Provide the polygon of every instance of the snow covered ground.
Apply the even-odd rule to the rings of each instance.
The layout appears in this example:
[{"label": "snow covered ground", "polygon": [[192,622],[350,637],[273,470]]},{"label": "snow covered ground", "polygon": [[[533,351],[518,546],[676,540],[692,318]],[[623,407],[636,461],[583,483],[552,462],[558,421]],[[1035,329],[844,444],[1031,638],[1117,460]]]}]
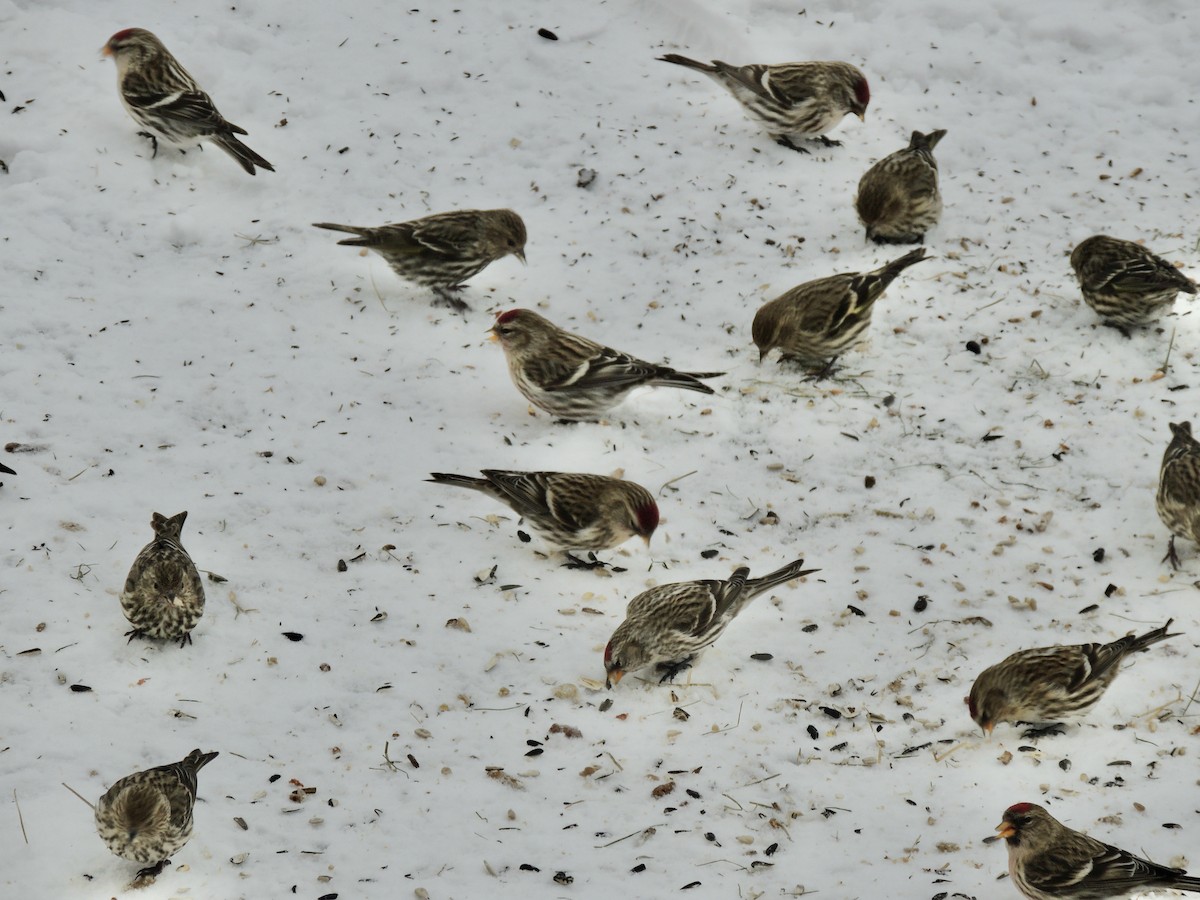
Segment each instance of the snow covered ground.
[{"label": "snow covered ground", "polygon": [[[93,800],[121,775],[202,749],[222,752],[201,774],[194,838],[143,897],[668,897],[1013,897],[1003,846],[981,844],[1011,802],[1040,801],[1064,822],[1163,862],[1196,868],[1200,553],[1182,541],[1183,570],[1170,572],[1153,495],[1169,422],[1194,418],[1200,331],[1186,299],[1164,323],[1124,339],[1083,306],[1066,254],[1095,231],[1138,240],[1197,274],[1200,111],[1187,78],[1198,18],[1191,3],[749,2],[701,2],[215,3],[0,0],[0,209],[0,440],[17,475],[0,477],[0,881],[6,897],[124,896],[135,866],[110,855],[66,783]],[[874,267],[904,250],[865,245],[851,205],[856,181],[871,163],[933,127],[949,130],[938,150],[947,213],[926,242],[935,259],[905,273],[879,304],[866,343],[843,357],[842,380],[815,385],[756,356],[749,323],[761,303],[810,278]],[[648,551],[635,541],[612,557],[626,572],[562,570],[517,539],[517,521],[485,497],[422,482],[430,470],[471,473],[482,467],[620,472],[659,494],[664,521]],[[608,424],[557,425],[528,411],[486,333],[497,310],[532,306],[557,323],[643,357],[727,374],[716,397],[665,390],[635,395]],[[1183,635],[1135,659],[1085,726],[1031,745],[1008,725],[984,741],[961,704],[976,673],[1019,647],[1110,639],[1174,619]],[[629,599],[650,584],[725,575],[742,563],[760,575],[800,555],[822,572],[756,601],[678,686],[629,679],[605,692],[601,651]],[[468,284],[473,313],[452,315],[310,222],[378,224],[456,208],[509,206],[529,225],[528,266],[507,258]],[[665,51],[739,62],[844,59],[866,71],[874,95],[865,123],[849,117],[835,133],[845,146],[802,156],[772,144],[710,80],[654,60]],[[250,178],[219,150],[150,153],[117,99],[113,66],[97,48],[129,25],[154,30],[278,171]],[[207,579],[208,606],[188,648],[125,640],[118,592],[156,512],[190,512],[183,541]]]}]

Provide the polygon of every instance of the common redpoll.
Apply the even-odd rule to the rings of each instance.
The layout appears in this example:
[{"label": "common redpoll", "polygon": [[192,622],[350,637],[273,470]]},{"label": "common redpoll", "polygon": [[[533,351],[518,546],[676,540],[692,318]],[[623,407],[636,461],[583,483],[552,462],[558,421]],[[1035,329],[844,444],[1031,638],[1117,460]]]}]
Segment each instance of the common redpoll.
[{"label": "common redpoll", "polygon": [[918,248],[878,269],[865,273],[847,273],[819,279],[797,286],[762,306],[753,319],[752,337],[760,352],[760,362],[773,348],[780,347],[783,359],[796,361],[806,367],[824,367],[823,372],[829,372],[838,356],[857,341],[870,322],[873,306],[894,279],[906,268],[927,258],[924,248]]},{"label": "common redpoll", "polygon": [[1177,570],[1181,565],[1174,544],[1176,535],[1200,543],[1200,444],[1192,437],[1190,421],[1169,424],[1173,437],[1163,456],[1156,499],[1156,507],[1160,518],[1172,533],[1169,542],[1167,553],[1162,560],[1167,561]]},{"label": "common redpoll", "polygon": [[1200,878],[1189,877],[1184,870],[1158,864],[1097,840],[1063,825],[1039,805],[1025,802],[1016,804],[1007,809],[995,831],[1007,842],[1010,879],[1022,895],[1031,900],[1105,900],[1109,898],[1123,898],[1153,890],[1200,892]]},{"label": "common redpoll", "polygon": [[1168,632],[1172,619],[1163,626],[1140,636],[1129,635],[1105,644],[1058,645],[1019,651],[979,673],[966,700],[971,717],[988,734],[1001,722],[1048,726],[1033,729],[1024,734],[1029,737],[1052,733],[1055,724],[1081,717],[1094,707],[1119,673],[1120,665],[1127,655],[1144,650],[1156,643],[1178,635]]},{"label": "common redpoll", "polygon": [[625,619],[615,630],[604,651],[607,688],[619,683],[626,673],[652,665],[661,673],[660,683],[668,680],[690,665],[701,651],[713,643],[750,600],[776,586],[819,570],[802,568],[804,560],[799,559],[761,578],[749,579],[749,567],[738,567],[727,581],[707,580],[658,585],[636,596],[628,605]]},{"label": "common redpoll", "polygon": [[871,167],[861,178],[855,203],[859,219],[866,229],[867,238],[878,243],[920,243],[924,241],[926,231],[936,225],[941,216],[943,205],[938,185],[938,167],[932,151],[945,134],[946,130],[937,130],[927,134],[913,131],[908,147],[884,158]]},{"label": "common redpoll", "polygon": [[151,524],[156,537],[141,550],[129,571],[121,598],[121,604],[125,616],[134,628],[125,634],[131,642],[136,637],[178,641],[181,647],[191,642],[191,632],[203,614],[205,599],[203,584],[194,563],[181,543],[181,530],[187,516],[186,510],[170,518],[153,512]]},{"label": "common redpoll", "polygon": [[574,473],[502,471],[484,469],[482,478],[454,474],[432,473],[429,481],[466,487],[482,492],[508,506],[521,516],[533,531],[554,549],[566,551],[570,567],[593,567],[595,563],[585,563],[570,556],[570,551],[593,551],[611,549],[637,534],[648,543],[659,522],[659,510],[651,494],[644,488],[632,482],[601,475]]},{"label": "common redpoll", "polygon": [[1136,243],[1103,235],[1096,235],[1081,242],[1071,253],[1071,264],[1079,281],[1084,299],[1099,315],[1105,324],[1118,328],[1128,336],[1127,327],[1150,323],[1171,309],[1179,292],[1197,294],[1197,285],[1169,262]]},{"label": "common redpoll", "polygon": [[796,141],[818,139],[828,146],[837,146],[841,143],[824,136],[850,112],[864,120],[870,97],[868,82],[859,68],[845,62],[817,61],[767,65],[759,64],[735,66],[716,60],[711,65],[676,54],[668,54],[657,59],[703,72],[727,89],[743,107],[750,117],[762,124],[777,143],[803,153],[810,152]]},{"label": "common redpoll", "polygon": [[123,859],[150,865],[136,873],[135,882],[158,875],[170,861],[170,857],[187,843],[193,832],[193,809],[197,795],[197,772],[219,754],[215,751],[204,753],[195,748],[182,761],[137,772],[120,779],[103,794],[95,805],[95,820],[99,835],[112,852]]},{"label": "common redpoll", "polygon": [[667,386],[709,394],[715,391],[697,379],[720,377],[722,372],[688,373],[644,361],[563,330],[536,313],[526,309],[514,309],[499,314],[490,332],[503,348],[513,382],[530,403],[556,417],[569,420],[596,420],[616,406],[632,389],[642,386]]},{"label": "common redpoll", "polygon": [[247,173],[256,175],[256,167],[274,172],[271,164],[240,141],[236,135],[247,135],[246,131],[223,118],[210,98],[153,33],[139,28],[128,28],[114,34],[102,49],[103,55],[112,56],[116,64],[119,93],[124,106],[135,121],[147,130],[139,133],[151,140],[156,155],[159,137],[176,146],[189,146],[204,140],[210,140],[237,160]]},{"label": "common redpoll", "polygon": [[441,300],[456,309],[468,309],[467,304],[449,293],[490,264],[510,254],[525,262],[526,229],[521,216],[509,209],[491,210],[461,210],[436,214],[410,221],[374,227],[361,227],[328,223],[314,223],[315,227],[354,234],[358,237],[340,240],[339,245],[366,247],[380,254],[399,277],[416,284],[431,287]]}]

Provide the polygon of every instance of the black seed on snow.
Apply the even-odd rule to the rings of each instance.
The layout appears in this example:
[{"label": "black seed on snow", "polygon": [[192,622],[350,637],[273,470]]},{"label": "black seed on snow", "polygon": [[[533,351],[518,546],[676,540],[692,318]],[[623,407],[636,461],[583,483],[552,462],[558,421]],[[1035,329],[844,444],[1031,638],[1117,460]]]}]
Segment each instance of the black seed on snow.
[{"label": "black seed on snow", "polygon": [[337,563],[337,572],[346,572],[348,568],[346,561],[343,559],[339,559]]},{"label": "black seed on snow", "polygon": [[812,740],[816,740],[819,735],[818,729],[814,726],[810,724],[806,727],[809,735]]},{"label": "black seed on snow", "polygon": [[574,879],[572,876],[563,871],[558,871],[554,876],[553,880],[558,884],[567,885],[573,883]]},{"label": "black seed on snow", "polygon": [[1094,562],[1100,563],[1104,560],[1105,556],[1105,551],[1102,547],[1096,549],[1093,553],[1093,558]]},{"label": "black seed on snow", "polygon": [[857,616],[861,617],[865,617],[865,612],[859,608],[852,605],[847,605],[847,609],[851,612]]},{"label": "black seed on snow", "polygon": [[681,887],[681,890],[687,890],[701,885],[702,883],[699,881],[695,881]]},{"label": "black seed on snow", "polygon": [[696,791],[692,789],[686,789],[687,794],[694,799],[700,799],[701,795]]},{"label": "black seed on snow", "polygon": [[1118,590],[1117,586],[1113,584],[1109,584],[1105,589],[1104,594],[1106,598],[1110,597]]},{"label": "black seed on snow", "polygon": [[778,843],[773,843],[764,850],[764,855],[769,856],[773,856],[778,848]]},{"label": "black seed on snow", "polygon": [[824,706],[817,707],[825,714],[830,717],[836,719],[841,719],[842,713],[836,709]]},{"label": "black seed on snow", "polygon": [[981,347],[978,342],[973,340],[966,343],[966,349],[970,352],[977,355],[981,353]]},{"label": "black seed on snow", "polygon": [[292,642],[297,642],[303,639],[303,634],[289,631],[290,632],[283,632],[282,635]]},{"label": "black seed on snow", "polygon": [[607,698],[599,705],[599,711],[604,712],[608,711],[612,706],[613,702],[612,698]]},{"label": "black seed on snow", "polygon": [[535,757],[540,755],[544,752],[544,748],[534,748],[524,754],[527,757]]},{"label": "black seed on snow", "polygon": [[645,864],[638,864],[637,866],[633,867],[630,871],[634,873],[639,873],[646,870]]},{"label": "black seed on snow", "polygon": [[831,747],[830,750],[832,752],[839,752],[846,749],[848,742],[843,742],[838,744]]},{"label": "black seed on snow", "polygon": [[1098,609],[1098,604],[1092,604],[1080,610],[1078,614],[1082,615],[1090,613]]},{"label": "black seed on snow", "polygon": [[1018,746],[1018,752],[1036,752],[1037,748],[1033,746],[1026,745]]},{"label": "black seed on snow", "polygon": [[876,483],[876,477],[869,475],[864,477],[864,484],[865,488],[870,489],[874,487]]},{"label": "black seed on snow", "polygon": [[531,539],[530,535],[518,529],[517,533],[518,539],[523,543],[529,543]]},{"label": "black seed on snow", "polygon": [[757,661],[769,661],[773,659],[773,655],[765,652],[751,654],[751,659]]},{"label": "black seed on snow", "polygon": [[700,554],[703,559],[711,559],[717,556],[719,551],[715,549],[709,549],[703,550]]},{"label": "black seed on snow", "polygon": [[538,35],[543,38],[552,41],[557,41],[558,39],[557,35],[553,32],[545,28],[539,28],[537,32]]},{"label": "black seed on snow", "polygon": [[73,692],[90,692],[94,689],[89,686],[82,684],[72,684],[69,689]]},{"label": "black seed on snow", "polygon": [[812,633],[818,630],[819,626],[815,623],[804,626],[802,629],[803,632],[808,633]]},{"label": "black seed on snow", "polygon": [[1173,823],[1163,823],[1162,827],[1168,829],[1179,829],[1183,827],[1179,824]]},{"label": "black seed on snow", "polygon": [[928,597],[924,595],[919,596],[914,605],[914,611],[919,613],[925,611],[930,601]]},{"label": "black seed on snow", "polygon": [[1065,771],[1069,771],[1072,764],[1070,759],[1066,758],[1060,760],[1058,764],[1061,770]]},{"label": "black seed on snow", "polygon": [[521,864],[518,868],[522,871],[540,872],[540,869],[530,864]]},{"label": "black seed on snow", "polygon": [[274,774],[269,777],[269,783],[273,783],[281,778],[281,774]]}]

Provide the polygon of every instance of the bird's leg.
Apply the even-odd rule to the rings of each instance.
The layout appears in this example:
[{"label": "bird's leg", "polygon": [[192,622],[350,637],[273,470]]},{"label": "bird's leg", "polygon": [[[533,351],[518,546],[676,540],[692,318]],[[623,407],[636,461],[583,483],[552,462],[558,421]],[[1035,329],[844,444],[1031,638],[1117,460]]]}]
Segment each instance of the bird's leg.
[{"label": "bird's leg", "polygon": [[1042,724],[1028,723],[1021,723],[1032,726],[1020,734],[1023,739],[1031,740],[1046,737],[1065,734],[1065,727],[1060,723],[1046,723]]},{"label": "bird's leg", "polygon": [[186,632],[183,636],[179,641],[179,646],[181,649],[187,645],[192,644],[192,640],[190,632]]},{"label": "bird's leg", "polygon": [[837,357],[835,356],[830,359],[824,366],[809,375],[806,380],[816,383],[832,376],[835,371],[837,371],[836,365]]},{"label": "bird's leg", "polygon": [[1174,570],[1180,569],[1180,561],[1175,547],[1174,538],[1174,534],[1172,534],[1169,541],[1167,554],[1162,558],[1161,562],[1169,562]]},{"label": "bird's leg", "polygon": [[824,135],[820,135],[815,139],[822,143],[825,147],[838,147],[842,146],[842,142],[837,140],[830,139]]},{"label": "bird's leg", "polygon": [[148,139],[151,143],[152,147],[152,159],[156,157],[158,148],[158,144],[157,137],[149,131],[138,131],[138,135]]},{"label": "bird's leg", "polygon": [[456,312],[462,312],[469,311],[471,308],[467,303],[456,296],[454,292],[463,290],[463,285],[434,287],[433,292],[436,298],[433,305],[444,305]]},{"label": "bird's leg", "polygon": [[801,146],[796,144],[786,135],[780,135],[775,137],[775,142],[780,145],[803,154],[809,154],[811,151]]},{"label": "bird's leg", "polygon": [[148,638],[148,635],[145,631],[135,628],[127,632],[123,635],[128,638],[127,643],[131,643],[136,638]]},{"label": "bird's leg", "polygon": [[601,569],[606,568],[609,564],[597,558],[594,552],[589,552],[587,560],[580,559],[572,554],[568,551],[564,551],[565,555],[567,561],[562,564],[566,568],[578,570],[579,569],[588,570]]},{"label": "bird's leg", "polygon": [[676,675],[690,667],[695,659],[694,653],[682,659],[666,663],[660,663],[657,667],[658,671],[664,672],[659,682],[661,684],[674,679]]},{"label": "bird's leg", "polygon": [[163,859],[154,865],[149,867],[145,867],[137,872],[133,880],[133,885],[140,886],[150,883],[162,872],[165,867],[171,864],[171,859]]}]

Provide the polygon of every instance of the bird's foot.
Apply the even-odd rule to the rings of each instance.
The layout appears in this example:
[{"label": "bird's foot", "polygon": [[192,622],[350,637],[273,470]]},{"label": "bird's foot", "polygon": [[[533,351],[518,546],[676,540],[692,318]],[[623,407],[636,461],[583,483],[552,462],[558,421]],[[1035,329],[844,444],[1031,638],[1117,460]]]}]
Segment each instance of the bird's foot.
[{"label": "bird's foot", "polygon": [[924,242],[924,234],[917,235],[889,236],[877,235],[870,235],[870,240],[879,245],[889,245],[920,244]]},{"label": "bird's foot", "polygon": [[472,308],[468,304],[453,293],[462,290],[462,286],[454,286],[452,287],[442,287],[434,289],[435,298],[433,305],[443,305],[455,312],[464,313]]},{"label": "bird's foot", "polygon": [[696,656],[690,655],[682,659],[666,663],[661,663],[657,666],[657,670],[663,673],[659,683],[661,684],[672,680],[681,672],[691,667]]},{"label": "bird's foot", "polygon": [[148,638],[149,636],[143,629],[134,628],[124,634],[128,638],[127,643],[131,643],[136,638]]},{"label": "bird's foot", "polygon": [[814,383],[819,382],[832,377],[838,369],[836,365],[837,357],[833,357],[821,367],[815,370],[810,370],[808,375],[804,380]]},{"label": "bird's foot", "polygon": [[1169,562],[1174,570],[1179,570],[1181,566],[1180,561],[1175,547],[1174,538],[1173,534],[1169,541],[1168,550],[1160,562]]},{"label": "bird's foot", "polygon": [[153,883],[155,879],[163,870],[166,866],[171,865],[171,859],[164,859],[152,866],[143,868],[136,873],[131,886],[140,887]]},{"label": "bird's foot", "polygon": [[842,147],[842,141],[830,139],[826,135],[821,135],[815,138],[827,147]]},{"label": "bird's foot", "polygon": [[158,141],[155,135],[147,131],[139,131],[137,134],[149,140],[152,146],[152,153],[151,157],[152,159],[156,157],[158,149]]},{"label": "bird's foot", "polygon": [[569,552],[565,552],[566,561],[562,565],[567,568],[575,570],[591,570],[607,568],[610,564],[598,559],[594,552],[588,552],[586,561],[575,556]]},{"label": "bird's foot", "polygon": [[185,633],[179,641],[179,646],[181,649],[186,646],[192,644],[192,639],[190,631]]},{"label": "bird's foot", "polygon": [[787,135],[782,135],[775,138],[776,143],[792,150],[804,154],[809,154],[811,151],[804,147],[796,144]]},{"label": "bird's foot", "polygon": [[1042,725],[1035,725],[1022,732],[1021,737],[1027,740],[1033,740],[1039,738],[1065,734],[1065,727],[1060,723],[1051,723]]}]

